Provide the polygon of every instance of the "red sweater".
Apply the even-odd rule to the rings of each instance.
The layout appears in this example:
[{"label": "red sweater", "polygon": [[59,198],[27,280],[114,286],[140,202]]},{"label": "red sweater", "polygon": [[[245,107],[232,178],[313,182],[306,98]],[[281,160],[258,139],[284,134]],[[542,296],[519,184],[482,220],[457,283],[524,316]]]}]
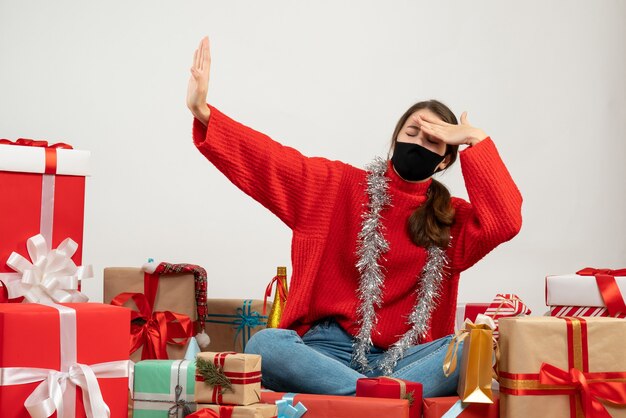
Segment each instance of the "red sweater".
[{"label": "red sweater", "polygon": [[[199,151],[238,187],[278,216],[293,231],[292,246],[292,273],[289,298],[279,326],[295,330],[302,336],[315,321],[332,316],[353,336],[358,332],[356,309],[359,303],[357,293],[359,274],[356,268],[357,235],[361,228],[361,215],[368,201],[365,189],[366,171],[341,162],[304,156],[295,149],[279,144],[268,137],[233,120],[210,105],[211,114],[207,128],[196,119],[193,125],[193,140]],[[429,341],[452,333],[460,272],[470,267],[499,244],[515,237],[521,226],[521,195],[500,158],[493,142],[489,138],[459,153],[462,170],[471,203],[454,197],[452,202],[457,214],[451,232],[451,247],[446,251],[450,262],[442,283],[441,296],[431,318],[430,332],[423,341]],[[389,189],[392,205],[382,212],[386,238],[390,247],[381,263],[386,273],[382,307],[377,310],[379,321],[371,339],[376,346],[386,349],[410,328],[405,321],[415,303],[415,290],[426,259],[426,250],[412,243],[406,230],[406,222],[411,213],[425,200],[430,181],[411,183],[400,179],[392,168],[385,174],[390,178]]]}]

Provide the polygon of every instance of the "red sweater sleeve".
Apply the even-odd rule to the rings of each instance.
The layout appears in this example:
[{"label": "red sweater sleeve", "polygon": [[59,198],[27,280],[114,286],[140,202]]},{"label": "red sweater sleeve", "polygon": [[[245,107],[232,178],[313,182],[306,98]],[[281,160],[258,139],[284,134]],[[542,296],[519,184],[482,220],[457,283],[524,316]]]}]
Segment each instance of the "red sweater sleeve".
[{"label": "red sweater sleeve", "polygon": [[492,140],[488,137],[475,146],[466,149],[459,154],[464,178],[469,197],[470,203],[458,199],[455,203],[455,224],[452,229],[452,248],[450,260],[451,268],[460,271],[469,268],[498,245],[511,239],[519,232],[522,222],[521,212],[522,196],[501,159]]},{"label": "red sweater sleeve", "polygon": [[320,158],[309,158],[292,148],[282,145],[263,134],[233,120],[209,104],[211,112],[207,127],[195,118],[193,125],[193,139],[196,146],[203,155],[235,185],[279,217],[286,225],[295,230],[300,228],[313,229],[306,232],[314,234],[320,230],[314,226],[319,214],[329,210],[330,200],[323,198],[337,190],[344,164]]}]

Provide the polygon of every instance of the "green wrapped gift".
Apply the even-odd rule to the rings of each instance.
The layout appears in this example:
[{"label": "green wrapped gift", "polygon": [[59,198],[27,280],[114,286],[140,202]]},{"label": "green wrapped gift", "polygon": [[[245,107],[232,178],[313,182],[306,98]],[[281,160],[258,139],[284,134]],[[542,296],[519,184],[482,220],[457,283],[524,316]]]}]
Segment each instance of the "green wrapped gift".
[{"label": "green wrapped gift", "polygon": [[134,374],[134,388],[133,397],[134,403],[133,418],[165,418],[174,417],[181,418],[196,410],[196,406],[194,402],[195,376],[195,361],[183,360],[146,360],[135,363]]}]

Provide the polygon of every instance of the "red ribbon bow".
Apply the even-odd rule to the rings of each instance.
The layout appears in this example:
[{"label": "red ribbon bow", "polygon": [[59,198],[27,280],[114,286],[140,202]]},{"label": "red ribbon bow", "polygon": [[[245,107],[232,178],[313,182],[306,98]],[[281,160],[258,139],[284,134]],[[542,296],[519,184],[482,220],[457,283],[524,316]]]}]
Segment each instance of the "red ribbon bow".
[{"label": "red ribbon bow", "polygon": [[613,316],[621,312],[626,312],[626,304],[615,279],[615,276],[626,276],[626,268],[614,270],[608,269],[599,269],[588,267],[576,272],[576,274],[584,276],[595,276],[597,284],[604,302],[610,315]]},{"label": "red ribbon bow", "polygon": [[38,147],[50,148],[61,149],[73,149],[71,145],[64,143],[57,143],[49,145],[47,141],[41,140],[36,140],[24,138],[20,138],[13,142],[7,139],[0,139],[0,144],[7,145],[29,146]]},{"label": "red ribbon bow", "polygon": [[[153,312],[153,308],[144,294],[138,293],[125,292],[118,295],[111,301],[112,305],[121,306],[127,301],[132,298],[139,310],[131,313],[131,343],[130,354],[143,346],[142,359],[168,359],[166,344],[184,345],[193,334],[192,322],[188,316],[169,311]],[[142,324],[134,323],[137,318],[146,322]],[[184,339],[178,342],[174,339]]]},{"label": "red ribbon bow", "polygon": [[569,372],[556,367],[547,363],[543,363],[540,369],[539,383],[550,386],[568,386],[577,391],[581,396],[583,413],[586,418],[611,418],[611,416],[599,399],[615,404],[620,405],[626,404],[626,382],[606,381],[600,379],[610,378],[604,373],[585,373],[575,368],[571,368]]}]

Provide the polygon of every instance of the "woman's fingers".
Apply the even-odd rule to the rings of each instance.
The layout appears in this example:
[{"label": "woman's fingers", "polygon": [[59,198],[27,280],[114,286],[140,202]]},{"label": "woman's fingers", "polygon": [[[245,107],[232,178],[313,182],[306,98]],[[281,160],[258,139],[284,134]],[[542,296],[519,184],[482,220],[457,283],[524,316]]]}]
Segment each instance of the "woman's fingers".
[{"label": "woman's fingers", "polygon": [[434,125],[446,126],[450,124],[442,120],[428,116],[429,115],[416,115],[418,119],[430,123]]},{"label": "woman's fingers", "polygon": [[208,72],[210,65],[210,48],[209,41],[208,37],[204,37],[201,43],[200,66],[199,70],[202,72]]},{"label": "woman's fingers", "polygon": [[461,116],[460,120],[462,125],[470,125],[470,124],[467,117],[467,111],[464,111]]}]

